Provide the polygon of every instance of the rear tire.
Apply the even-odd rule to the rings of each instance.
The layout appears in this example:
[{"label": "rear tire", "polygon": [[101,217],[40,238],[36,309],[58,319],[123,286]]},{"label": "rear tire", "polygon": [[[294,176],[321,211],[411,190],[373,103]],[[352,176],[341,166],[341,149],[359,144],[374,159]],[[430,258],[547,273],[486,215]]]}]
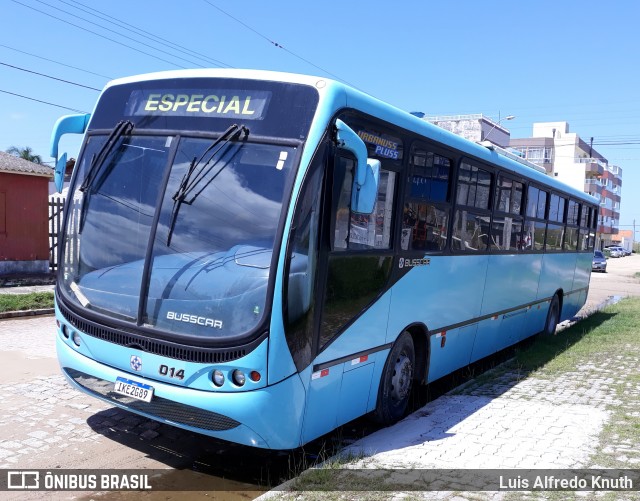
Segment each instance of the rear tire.
[{"label": "rear tire", "polygon": [[406,411],[411,392],[415,369],[415,351],[412,337],[406,330],[397,339],[385,363],[379,389],[376,407],[372,417],[377,422],[384,425],[391,425],[403,417]]},{"label": "rear tire", "polygon": [[543,333],[546,336],[552,336],[556,334],[557,325],[559,321],[560,309],[560,303],[557,293],[551,301],[548,312]]}]

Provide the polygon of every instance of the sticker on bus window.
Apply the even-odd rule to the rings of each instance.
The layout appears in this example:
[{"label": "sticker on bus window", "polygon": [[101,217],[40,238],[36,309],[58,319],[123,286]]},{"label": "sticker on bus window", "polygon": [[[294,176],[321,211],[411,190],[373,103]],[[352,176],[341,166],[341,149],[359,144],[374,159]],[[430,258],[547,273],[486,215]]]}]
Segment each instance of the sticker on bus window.
[{"label": "sticker on bus window", "polygon": [[356,133],[362,140],[372,146],[372,150],[371,153],[375,156],[397,160],[401,159],[400,145],[401,143],[399,139],[388,135],[372,133],[364,130],[361,130]]}]

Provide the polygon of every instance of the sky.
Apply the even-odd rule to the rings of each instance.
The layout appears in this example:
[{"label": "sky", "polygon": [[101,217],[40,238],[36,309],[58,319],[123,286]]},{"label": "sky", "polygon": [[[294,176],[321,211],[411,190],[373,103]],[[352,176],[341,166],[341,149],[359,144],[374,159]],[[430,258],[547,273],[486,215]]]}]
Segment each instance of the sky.
[{"label": "sky", "polygon": [[[635,0],[486,0],[339,1],[313,2],[285,0],[231,2],[219,0],[111,0],[105,3],[88,0],[0,0],[0,149],[29,146],[48,162],[50,132],[58,117],[78,111],[91,112],[103,86],[112,78],[180,68],[221,67],[262,69],[310,74],[338,79],[406,111],[421,111],[429,115],[483,114],[493,118],[515,115],[506,125],[512,138],[531,137],[533,122],[564,121],[588,143],[593,136],[594,149],[623,170],[620,229],[631,229],[636,220],[640,239],[640,73],[639,2]],[[60,149],[76,157],[80,141],[66,136]]]}]

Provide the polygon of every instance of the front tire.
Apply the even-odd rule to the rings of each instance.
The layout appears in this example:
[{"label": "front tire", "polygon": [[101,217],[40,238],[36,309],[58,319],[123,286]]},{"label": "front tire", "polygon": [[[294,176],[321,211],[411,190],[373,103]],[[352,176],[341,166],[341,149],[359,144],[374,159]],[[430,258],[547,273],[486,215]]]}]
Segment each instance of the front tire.
[{"label": "front tire", "polygon": [[557,325],[559,321],[560,309],[560,303],[557,293],[551,301],[547,316],[543,333],[546,336],[552,336],[556,334]]},{"label": "front tire", "polygon": [[373,417],[376,422],[388,426],[400,420],[405,414],[410,397],[415,369],[415,351],[412,337],[406,330],[397,339],[385,363],[379,389],[377,402]]}]

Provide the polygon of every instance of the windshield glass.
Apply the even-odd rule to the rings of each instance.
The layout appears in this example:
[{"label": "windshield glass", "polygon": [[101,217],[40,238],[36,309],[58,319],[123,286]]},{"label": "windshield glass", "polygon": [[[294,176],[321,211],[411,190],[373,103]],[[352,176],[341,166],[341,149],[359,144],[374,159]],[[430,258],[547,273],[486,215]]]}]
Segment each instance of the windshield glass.
[{"label": "windshield glass", "polygon": [[[67,298],[93,310],[124,320],[175,333],[212,338],[237,336],[258,326],[265,308],[272,252],[286,187],[296,153],[296,147],[252,143],[251,138],[224,142],[207,152],[214,139],[166,136],[135,136],[124,136],[110,151],[89,187],[82,192],[79,188],[86,176],[93,155],[100,149],[107,136],[91,136],[86,145],[72,192],[74,198],[67,221],[64,244],[64,269],[61,284]],[[187,197],[180,197],[181,185],[186,182],[191,188]],[[147,270],[144,263],[148,253],[150,257]]]}]

